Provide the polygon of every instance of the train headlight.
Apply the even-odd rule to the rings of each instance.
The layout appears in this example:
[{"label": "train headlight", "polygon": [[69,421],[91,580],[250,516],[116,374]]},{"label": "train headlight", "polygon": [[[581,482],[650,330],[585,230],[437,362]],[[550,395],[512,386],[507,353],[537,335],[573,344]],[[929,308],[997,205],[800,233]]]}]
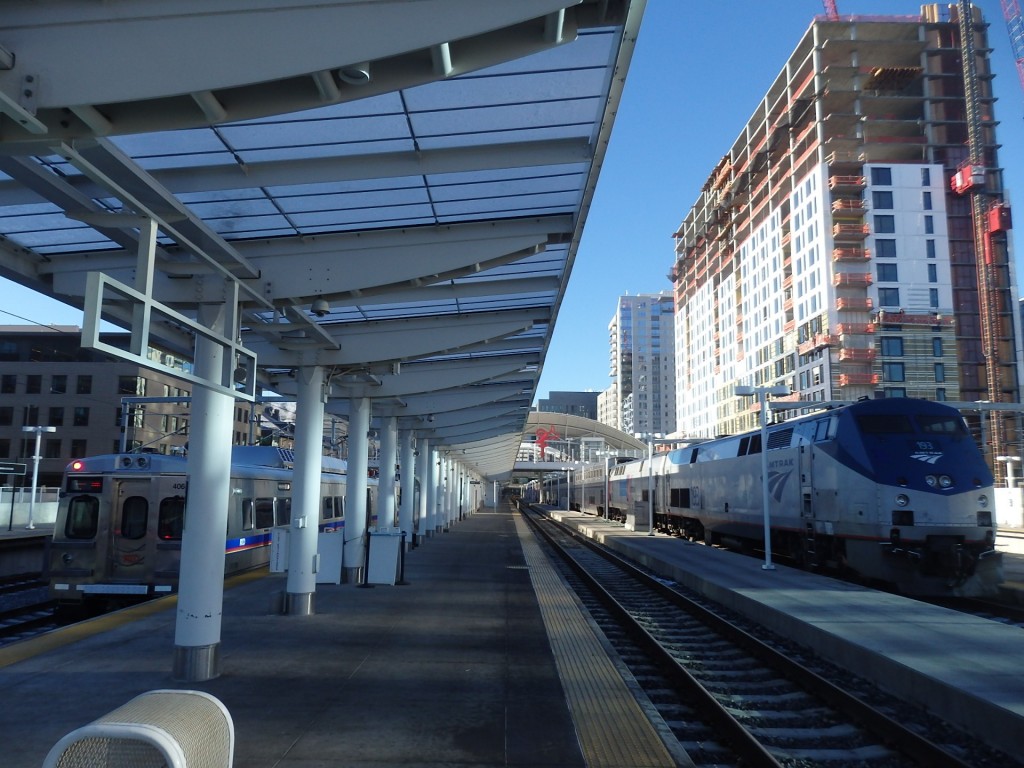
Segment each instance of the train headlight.
[{"label": "train headlight", "polygon": [[939,485],[940,488],[947,489],[953,486],[953,480],[950,476],[946,475],[940,475],[938,479]]},{"label": "train headlight", "polygon": [[906,507],[909,503],[909,497],[905,494],[896,494],[895,501],[896,506],[901,507]]},{"label": "train headlight", "polygon": [[926,475],[925,480],[926,484],[930,487],[936,487],[938,484],[938,478],[934,475]]},{"label": "train headlight", "polygon": [[989,500],[987,496],[983,494],[978,497],[977,502],[979,506],[984,508],[988,506]]}]

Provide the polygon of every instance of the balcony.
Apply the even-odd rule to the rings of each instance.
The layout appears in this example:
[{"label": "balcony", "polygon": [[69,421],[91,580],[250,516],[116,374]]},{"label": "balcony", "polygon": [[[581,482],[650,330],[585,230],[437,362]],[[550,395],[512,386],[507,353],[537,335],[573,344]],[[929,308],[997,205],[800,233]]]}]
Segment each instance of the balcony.
[{"label": "balcony", "polygon": [[829,177],[829,189],[833,190],[848,189],[863,189],[866,185],[866,178],[862,175],[834,175]]},{"label": "balcony", "polygon": [[864,262],[870,259],[870,250],[866,248],[849,247],[843,248],[834,248],[832,252],[832,258],[834,262]]},{"label": "balcony", "polygon": [[870,285],[873,281],[872,276],[868,273],[836,273],[833,278],[833,285],[836,287],[865,287]]},{"label": "balcony", "polygon": [[836,327],[837,334],[841,336],[850,335],[856,335],[873,334],[875,331],[875,325],[871,323],[838,323]]},{"label": "balcony", "polygon": [[859,216],[864,214],[865,209],[864,202],[859,199],[848,199],[840,198],[832,201],[832,209],[833,215]]},{"label": "balcony", "polygon": [[832,233],[834,238],[857,239],[865,239],[869,232],[869,227],[865,224],[844,224],[838,223],[833,225]]},{"label": "balcony", "polygon": [[839,375],[839,386],[870,385],[878,384],[880,380],[880,375],[871,373],[844,373]]},{"label": "balcony", "polygon": [[839,351],[839,359],[841,362],[862,363],[869,363],[873,362],[876,356],[876,350],[872,348],[864,349],[844,348]]},{"label": "balcony", "polygon": [[839,297],[836,301],[836,309],[840,311],[871,311],[873,307],[873,302],[871,298],[863,297]]},{"label": "balcony", "polygon": [[797,349],[799,354],[807,354],[818,349],[833,345],[838,342],[838,337],[827,334],[817,334],[798,345]]}]

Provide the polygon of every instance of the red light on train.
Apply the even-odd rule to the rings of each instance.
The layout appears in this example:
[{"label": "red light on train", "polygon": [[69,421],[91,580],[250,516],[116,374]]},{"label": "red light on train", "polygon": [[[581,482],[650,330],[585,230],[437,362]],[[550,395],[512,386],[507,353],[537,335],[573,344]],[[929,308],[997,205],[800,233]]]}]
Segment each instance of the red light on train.
[{"label": "red light on train", "polygon": [[80,461],[81,460],[77,460],[71,463],[71,469],[74,471],[81,471],[84,467],[84,462]]}]

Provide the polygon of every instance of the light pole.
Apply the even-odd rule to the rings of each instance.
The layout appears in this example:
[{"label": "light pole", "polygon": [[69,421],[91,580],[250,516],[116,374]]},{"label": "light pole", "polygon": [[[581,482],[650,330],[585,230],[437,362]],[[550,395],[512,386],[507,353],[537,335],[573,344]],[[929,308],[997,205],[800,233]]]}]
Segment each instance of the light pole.
[{"label": "light pole", "polygon": [[29,506],[29,512],[27,529],[35,529],[33,516],[37,485],[40,456],[41,435],[43,432],[52,433],[56,432],[56,428],[52,426],[23,426],[22,431],[28,433],[35,433],[35,447],[33,459],[33,467],[31,491]]},{"label": "light pole", "polygon": [[768,476],[767,441],[767,395],[785,396],[790,394],[790,389],[786,384],[766,387],[736,386],[733,394],[739,396],[757,395],[760,406],[760,435],[763,515],[765,560],[761,568],[765,570],[774,570],[771,554],[769,501],[770,497]]},{"label": "light pole", "polygon": [[1005,463],[1007,472],[1007,488],[1015,488],[1015,479],[1013,466],[1013,462],[1019,462],[1021,461],[1020,457],[1005,455],[996,456],[997,461]]},{"label": "light pole", "polygon": [[648,443],[648,501],[649,525],[648,536],[654,536],[654,490],[653,469],[654,447],[653,438]]}]

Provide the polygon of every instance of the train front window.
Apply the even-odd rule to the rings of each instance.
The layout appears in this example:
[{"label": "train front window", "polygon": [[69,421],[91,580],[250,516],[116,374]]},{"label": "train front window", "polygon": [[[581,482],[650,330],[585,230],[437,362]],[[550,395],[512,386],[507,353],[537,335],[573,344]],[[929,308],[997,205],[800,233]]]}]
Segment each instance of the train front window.
[{"label": "train front window", "polygon": [[146,534],[148,519],[148,501],[142,496],[133,496],[126,499],[122,505],[120,525],[120,535],[126,539],[142,539]]},{"label": "train front window", "polygon": [[956,416],[935,414],[923,414],[915,417],[918,426],[923,433],[934,435],[940,435],[957,438],[963,438],[969,435],[962,419]]},{"label": "train front window", "polygon": [[181,496],[175,496],[161,499],[158,516],[158,537],[162,540],[180,540],[182,536],[185,512],[185,498]]},{"label": "train front window", "polygon": [[911,420],[906,415],[890,414],[863,414],[857,417],[857,423],[860,430],[863,434],[912,434],[914,430]]},{"label": "train front window", "polygon": [[98,498],[91,496],[81,496],[70,499],[64,533],[68,539],[91,539],[95,537],[98,529],[99,507]]}]

